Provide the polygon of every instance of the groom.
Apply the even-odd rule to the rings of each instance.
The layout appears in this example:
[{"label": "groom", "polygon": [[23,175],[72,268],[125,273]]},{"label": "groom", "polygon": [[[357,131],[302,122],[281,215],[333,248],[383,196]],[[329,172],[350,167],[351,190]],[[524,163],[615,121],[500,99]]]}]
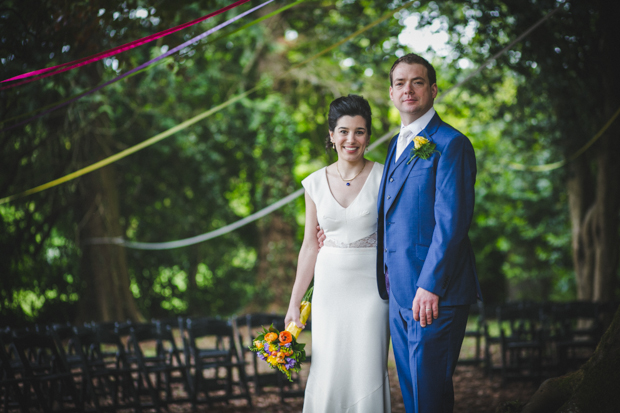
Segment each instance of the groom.
[{"label": "groom", "polygon": [[462,344],[470,305],[481,296],[476,272],[474,256],[468,235],[474,207],[474,186],[476,174],[476,162],[473,148],[467,137],[440,119],[432,106],[438,91],[435,70],[429,62],[414,53],[398,58],[390,70],[390,98],[401,115],[401,131],[390,143],[378,197],[378,232],[377,279],[380,296],[389,300],[390,329],[401,389],[407,413],[452,413],[454,402],[452,377]]}]

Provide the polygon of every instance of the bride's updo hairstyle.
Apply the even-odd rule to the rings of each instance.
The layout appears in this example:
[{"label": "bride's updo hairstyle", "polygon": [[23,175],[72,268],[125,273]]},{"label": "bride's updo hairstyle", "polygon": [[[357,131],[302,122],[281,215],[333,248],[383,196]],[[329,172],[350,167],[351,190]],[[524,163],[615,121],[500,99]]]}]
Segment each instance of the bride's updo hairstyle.
[{"label": "bride's updo hairstyle", "polygon": [[[330,132],[334,131],[337,125],[338,120],[343,116],[361,116],[365,119],[368,138],[370,138],[371,134],[372,115],[370,106],[367,100],[358,95],[349,94],[348,96],[344,96],[336,99],[331,102],[328,117],[328,124]],[[329,133],[326,138],[326,142],[325,146],[328,153],[330,150],[337,151],[332,146]]]}]

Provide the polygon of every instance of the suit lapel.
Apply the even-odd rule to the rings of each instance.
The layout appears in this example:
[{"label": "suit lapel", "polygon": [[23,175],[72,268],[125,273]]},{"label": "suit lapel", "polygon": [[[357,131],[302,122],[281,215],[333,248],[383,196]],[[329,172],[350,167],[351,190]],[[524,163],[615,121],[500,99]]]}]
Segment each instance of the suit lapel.
[{"label": "suit lapel", "polygon": [[[435,112],[435,114],[424,130],[423,130],[415,136],[422,136],[431,141],[432,141],[431,137],[437,130],[441,121],[438,115]],[[394,171],[398,170],[403,162],[409,162],[409,160],[413,154],[412,151],[414,144],[413,139],[407,146],[401,155],[397,162],[395,166]],[[411,171],[416,163],[420,159],[416,156],[409,164],[404,166],[407,174]],[[392,156],[395,156],[395,151],[394,149]],[[396,138],[397,140],[398,136],[397,134]]]},{"label": "suit lapel", "polygon": [[[396,199],[409,175],[416,167],[421,159],[417,157],[407,164],[412,154],[411,150],[414,144],[412,140],[409,144],[399,159],[396,165],[393,165],[393,158],[395,155],[395,145],[392,149],[389,161],[390,169],[387,175],[387,180],[393,179],[394,187],[390,188],[389,199],[385,197],[385,205],[384,212],[387,213]],[[441,122],[441,120],[437,114],[435,114],[425,129],[415,136],[423,136],[432,142],[432,135],[436,133]],[[382,187],[381,200],[385,196]]]}]

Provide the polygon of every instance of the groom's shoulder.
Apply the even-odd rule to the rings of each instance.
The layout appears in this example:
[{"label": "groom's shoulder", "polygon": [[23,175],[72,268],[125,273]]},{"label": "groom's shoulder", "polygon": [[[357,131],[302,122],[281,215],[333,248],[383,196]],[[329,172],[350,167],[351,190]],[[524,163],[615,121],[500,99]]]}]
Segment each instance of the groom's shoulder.
[{"label": "groom's shoulder", "polygon": [[436,132],[432,138],[439,146],[441,146],[458,143],[462,144],[468,142],[466,143],[470,143],[469,139],[460,131],[444,121],[440,121],[438,126]]}]

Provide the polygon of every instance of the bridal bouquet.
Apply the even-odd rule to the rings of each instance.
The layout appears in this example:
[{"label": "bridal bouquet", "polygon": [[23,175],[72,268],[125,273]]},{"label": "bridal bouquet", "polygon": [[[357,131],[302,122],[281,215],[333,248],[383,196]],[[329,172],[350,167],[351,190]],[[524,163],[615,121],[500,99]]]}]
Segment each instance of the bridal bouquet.
[{"label": "bridal bouquet", "polygon": [[[284,331],[278,331],[272,324],[268,329],[263,326],[263,332],[255,338],[249,348],[252,351],[256,353],[258,358],[267,362],[272,369],[277,369],[286,375],[288,380],[292,382],[291,373],[301,371],[301,364],[306,360],[305,343],[297,343],[297,339],[302,329],[296,326],[294,322],[290,322]],[[300,308],[300,320],[304,325],[310,316],[313,287],[310,287],[304,296]]]}]

